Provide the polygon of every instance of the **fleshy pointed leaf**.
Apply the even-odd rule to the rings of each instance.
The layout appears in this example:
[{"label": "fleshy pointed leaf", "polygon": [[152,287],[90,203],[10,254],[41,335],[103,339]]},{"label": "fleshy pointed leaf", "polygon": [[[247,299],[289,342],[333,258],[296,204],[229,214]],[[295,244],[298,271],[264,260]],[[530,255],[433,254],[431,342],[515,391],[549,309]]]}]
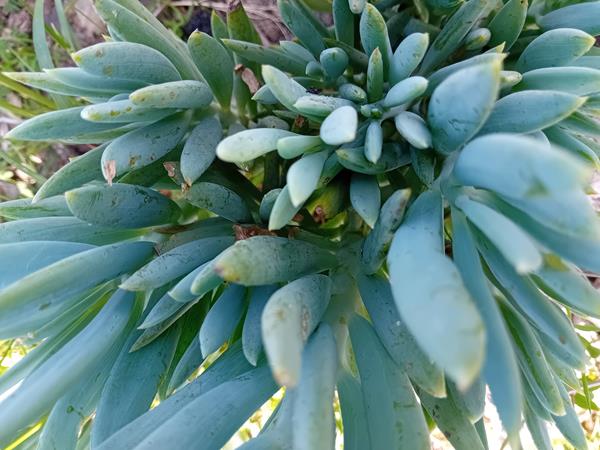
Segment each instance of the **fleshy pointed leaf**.
[{"label": "fleshy pointed leaf", "polygon": [[323,275],[311,275],[294,281],[276,291],[269,299],[263,311],[261,322],[263,343],[274,377],[279,384],[291,387],[296,386],[300,380],[302,363],[302,354],[305,343],[318,324],[328,304],[331,294],[331,280]]},{"label": "fleshy pointed leaf", "polygon": [[296,134],[285,130],[270,128],[256,128],[258,129],[244,130],[226,138],[219,143],[216,149],[217,156],[223,161],[240,163],[252,160],[267,153],[276,149],[278,140],[287,137],[296,136]]},{"label": "fleshy pointed leaf", "polygon": [[[405,220],[396,233],[387,258],[393,294],[400,314],[419,345],[430,358],[438,365],[462,388],[468,387],[478,373],[483,363],[485,336],[484,325],[469,293],[466,289],[457,268],[443,252],[442,219],[442,207],[440,195],[430,191],[421,195],[411,207]],[[419,264],[421,258],[428,263]]]},{"label": "fleshy pointed leaf", "polygon": [[134,105],[147,107],[160,108],[190,108],[194,109],[203,108],[209,105],[213,98],[212,93],[208,85],[202,82],[190,80],[184,80],[157,84],[139,89],[130,94],[129,98]]},{"label": "fleshy pointed leaf", "polygon": [[219,102],[223,108],[229,108],[231,101],[233,86],[233,79],[234,65],[231,56],[219,41],[206,33],[197,30],[190,35],[187,43],[193,60]]},{"label": "fleshy pointed leaf", "polygon": [[335,257],[327,251],[305,242],[277,237],[265,236],[258,236],[239,241],[215,259],[215,270],[224,280],[248,286],[262,285],[288,281],[301,276],[322,271],[337,264]]},{"label": "fleshy pointed leaf", "polygon": [[294,430],[293,437],[293,448],[300,450],[327,450],[333,447],[335,443],[335,421],[332,403],[337,375],[337,349],[335,339],[331,329],[327,324],[321,324],[308,342],[302,354],[302,368],[298,386],[295,392],[293,415]]},{"label": "fleshy pointed leaf", "polygon": [[132,42],[106,42],[87,47],[74,54],[73,59],[80,68],[94,75],[112,78],[131,80],[140,80],[147,83],[159,83],[179,80],[181,78],[177,70],[169,60],[160,52],[148,46]]},{"label": "fleshy pointed leaf", "polygon": [[179,207],[173,201],[156,191],[138,186],[116,183],[112,185],[91,185],[68,191],[65,195],[69,208],[75,216],[86,222],[96,225],[119,228],[140,228],[165,224],[176,223],[180,215]]},{"label": "fleshy pointed leaf", "polygon": [[418,346],[405,324],[399,316],[392,294],[388,280],[378,275],[368,276],[360,274],[357,280],[363,302],[373,322],[373,326],[381,342],[397,365],[405,370],[412,381],[435,397],[441,397],[446,394],[446,390],[443,372],[434,364],[428,358]]},{"label": "fleshy pointed leaf", "polygon": [[[434,91],[430,101],[428,113],[428,124],[432,133],[434,148],[442,153],[447,154],[457,149],[473,137],[485,122],[491,111],[498,95],[500,63],[489,63],[463,69],[453,74],[443,81]],[[469,3],[477,0],[469,0]]]},{"label": "fleshy pointed leaf", "polygon": [[559,122],[580,108],[585,102],[585,98],[562,92],[556,91],[534,90],[519,92],[505,96],[496,102],[489,117],[479,133],[484,134],[497,132],[528,133],[544,129]]},{"label": "fleshy pointed leaf", "polygon": [[394,85],[410,76],[421,62],[426,52],[429,45],[429,34],[425,33],[413,33],[403,39],[394,52],[390,64],[390,83]]},{"label": "fleshy pointed leaf", "polygon": [[289,190],[290,198],[294,206],[300,206],[312,195],[318,184],[325,162],[329,155],[329,151],[325,150],[323,151],[303,156],[302,158],[291,165],[287,174],[287,186]]},{"label": "fleshy pointed leaf", "polygon": [[116,175],[120,175],[126,172],[144,167],[164,156],[178,144],[186,133],[189,122],[189,116],[185,113],[178,113],[147,126],[130,132],[112,141],[103,153],[101,163],[104,176],[107,180],[111,180]]},{"label": "fleshy pointed leaf", "polygon": [[221,295],[210,309],[201,326],[199,336],[200,343],[202,354],[205,357],[214,352],[231,337],[242,316],[244,310],[245,288],[241,286],[231,284],[227,286]]},{"label": "fleshy pointed leaf", "polygon": [[[361,317],[355,315],[349,325],[352,343],[361,380],[361,384],[372,448],[397,448],[426,449],[430,448],[427,426],[420,406],[407,376],[391,359],[379,341],[374,331],[367,321]],[[393,426],[398,423],[403,423],[402,427]],[[402,409],[395,406],[402,405]]]},{"label": "fleshy pointed leaf", "polygon": [[575,60],[586,53],[595,44],[595,39],[587,33],[577,29],[566,29],[562,28],[548,31],[540,35],[529,44],[520,56],[516,64],[515,69],[522,73],[536,69],[548,67],[564,66],[568,66]]}]

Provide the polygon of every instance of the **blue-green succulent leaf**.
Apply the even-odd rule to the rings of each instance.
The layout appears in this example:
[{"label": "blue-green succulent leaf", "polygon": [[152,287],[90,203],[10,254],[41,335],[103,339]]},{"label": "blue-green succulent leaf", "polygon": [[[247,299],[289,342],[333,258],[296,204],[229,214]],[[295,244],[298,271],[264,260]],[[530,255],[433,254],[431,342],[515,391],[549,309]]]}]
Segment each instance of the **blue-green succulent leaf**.
[{"label": "blue-green succulent leaf", "polygon": [[252,160],[267,153],[276,149],[278,140],[287,137],[296,136],[296,134],[289,131],[272,128],[257,128],[238,132],[222,140],[217,146],[216,151],[217,156],[223,161],[240,163]]},{"label": "blue-green succulent leaf", "polygon": [[542,265],[542,255],[533,240],[519,227],[510,220],[495,210],[483,204],[472,200],[465,195],[460,195],[455,202],[456,206],[462,210],[471,223],[489,238],[519,274],[526,274],[539,269]]},{"label": "blue-green succulent leaf", "polygon": [[263,311],[261,321],[263,345],[275,380],[281,385],[295,387],[301,379],[302,353],[308,338],[318,325],[331,297],[331,279],[323,275],[311,275],[296,280],[279,289],[269,299]]},{"label": "blue-green succulent leaf", "polygon": [[405,370],[411,381],[435,397],[442,397],[446,394],[446,390],[443,372],[434,364],[430,360],[419,347],[406,325],[399,316],[392,294],[389,280],[379,275],[368,276],[360,274],[357,278],[358,285],[363,302],[373,323],[373,327],[381,342],[396,364]]},{"label": "blue-green succulent leaf", "polygon": [[131,333],[124,345],[108,377],[101,394],[95,416],[92,434],[92,442],[98,444],[102,442],[124,426],[150,409],[162,377],[170,364],[174,354],[180,330],[175,326],[149,345],[133,353],[129,353],[129,349],[142,332],[135,330]]},{"label": "blue-green succulent leaf", "polygon": [[330,113],[321,125],[320,134],[321,139],[327,144],[337,146],[354,141],[356,137],[358,122],[358,115],[356,110],[351,106],[343,106]]},{"label": "blue-green succulent leaf", "polygon": [[388,198],[383,205],[373,229],[367,236],[363,244],[361,254],[361,261],[363,269],[367,274],[375,274],[383,264],[392,241],[394,234],[400,225],[404,217],[404,213],[412,192],[408,189],[397,191]]},{"label": "blue-green succulent leaf", "polygon": [[394,85],[412,75],[412,74],[421,62],[426,52],[429,45],[429,34],[425,33],[413,33],[403,39],[394,52],[390,64],[390,77],[389,75],[390,84]]},{"label": "blue-green succulent leaf", "polygon": [[471,294],[485,324],[487,336],[486,343],[486,355],[483,368],[483,378],[490,388],[493,402],[496,406],[503,425],[511,437],[516,436],[521,428],[521,420],[522,400],[519,370],[511,341],[504,321],[498,306],[492,294],[484,273],[477,250],[476,243],[466,219],[459,211],[452,209],[453,238],[453,252],[456,263],[463,276],[467,288]]},{"label": "blue-green succulent leaf", "polygon": [[[426,191],[410,207],[406,218],[396,232],[387,257],[392,290],[400,315],[424,352],[454,380],[461,389],[468,387],[478,374],[484,360],[485,331],[483,323],[470,294],[465,287],[458,269],[443,252],[442,217],[442,199],[438,192]],[[428,262],[419,265],[419,260]]]},{"label": "blue-green succulent leaf", "polygon": [[373,228],[378,218],[381,204],[381,195],[378,182],[376,177],[359,174],[353,174],[350,185],[350,197],[351,203],[354,209],[369,226]]},{"label": "blue-green succulent leaf", "polygon": [[329,151],[324,150],[319,152],[306,155],[291,165],[287,173],[287,184],[291,201],[294,206],[300,206],[309,198],[317,187],[325,162],[329,155]]},{"label": "blue-green succulent leaf", "polygon": [[252,289],[250,294],[248,308],[244,322],[242,334],[243,351],[246,358],[251,365],[256,366],[263,349],[263,344],[261,331],[262,329],[262,315],[266,304],[269,299],[278,288],[274,285],[259,286]]},{"label": "blue-green succulent leaf", "polygon": [[[498,62],[478,65],[460,70],[446,78],[434,91],[430,100],[427,121],[432,134],[434,148],[441,153],[448,154],[458,149],[477,133],[484,124],[491,112],[498,95],[500,66]],[[475,0],[469,0],[469,4]]]},{"label": "blue-green succulent leaf", "polygon": [[184,244],[162,254],[134,273],[123,282],[120,287],[125,290],[138,291],[154,289],[164,285],[186,274],[215,257],[221,252],[234,243],[234,238],[230,235],[220,237],[211,237],[203,238]]},{"label": "blue-green succulent leaf", "polygon": [[573,61],[587,53],[590,48],[594,45],[595,41],[594,37],[578,29],[561,28],[548,31],[542,34],[532,41],[520,55],[515,67],[516,70],[522,73],[537,69],[548,67],[566,66],[570,65]]},{"label": "blue-green succulent leaf", "polygon": [[224,280],[248,286],[253,286],[271,284],[293,280],[301,276],[319,272],[337,265],[336,258],[329,252],[306,242],[271,236],[256,236],[248,239],[239,241],[215,259],[215,270]]},{"label": "blue-green succulent leaf", "polygon": [[525,90],[555,90],[583,96],[597,93],[600,89],[600,70],[586,67],[545,67],[524,73],[521,82],[517,84],[516,89]]},{"label": "blue-green succulent leaf", "polygon": [[148,46],[133,42],[106,42],[94,45],[78,51],[73,56],[75,63],[82,69],[91,74],[102,77],[140,81],[150,84],[181,80],[181,76],[172,63],[160,52]]},{"label": "blue-green succulent leaf", "polygon": [[[418,401],[407,376],[390,357],[379,341],[377,336],[368,322],[360,316],[354,316],[351,320],[349,326],[352,344],[361,381],[361,386],[371,441],[373,448],[407,448],[424,450],[430,448],[428,431],[424,416]],[[401,428],[394,425],[401,423]],[[403,405],[399,409],[396,405]]]},{"label": "blue-green succulent leaf", "polygon": [[187,131],[190,118],[184,111],[154,123],[130,132],[112,141],[103,152],[101,164],[104,176],[108,181],[126,172],[144,167],[161,158],[178,145]]},{"label": "blue-green succulent leaf", "polygon": [[206,357],[219,349],[232,335],[241,318],[244,311],[245,288],[239,285],[229,284],[211,308],[205,318],[201,326],[199,334],[200,345],[203,357]]},{"label": "blue-green succulent leaf", "polygon": [[223,108],[229,108],[231,101],[233,86],[234,63],[229,53],[218,40],[203,32],[197,30],[190,35],[187,43],[192,58],[204,78],[210,87],[217,100]]},{"label": "blue-green succulent leaf", "polygon": [[490,115],[479,134],[486,134],[498,132],[523,133],[529,133],[547,128],[563,120],[581,107],[586,102],[585,98],[559,91],[541,90],[528,90],[508,95],[498,100],[494,106]]},{"label": "blue-green succulent leaf", "polygon": [[417,114],[407,111],[403,111],[397,115],[394,119],[395,126],[400,135],[416,149],[421,150],[433,147],[432,146],[432,136],[425,121]]},{"label": "blue-green succulent leaf", "polygon": [[334,446],[336,437],[334,411],[332,402],[336,385],[338,363],[336,343],[332,330],[327,324],[322,324],[312,335],[302,353],[302,368],[295,394],[292,417],[293,423],[293,448],[300,450],[328,450]]},{"label": "blue-green succulent leaf", "polygon": [[594,36],[600,35],[600,25],[596,19],[597,15],[600,10],[600,2],[596,1],[570,5],[551,11],[540,18],[538,22],[541,28],[547,30],[561,28],[574,28],[579,29]]},{"label": "blue-green succulent leaf", "polygon": [[213,98],[212,92],[207,84],[203,82],[192,80],[184,80],[152,85],[137,90],[130,94],[129,99],[134,105],[155,108],[186,108],[197,109],[207,107],[211,102]]},{"label": "blue-green succulent leaf", "polygon": [[49,359],[40,364],[12,394],[3,400],[3,407],[0,413],[3,425],[0,434],[0,442],[4,445],[9,444],[17,433],[36,421],[51,408],[54,403],[78,381],[97,366],[126,329],[132,315],[135,303],[133,295],[119,290],[96,317],[76,336]]},{"label": "blue-green succulent leaf", "polygon": [[160,193],[156,191],[138,186],[126,184],[115,183],[111,185],[89,185],[69,191],[65,194],[68,206],[73,215],[86,222],[95,225],[118,228],[139,228],[176,223],[180,215],[180,210],[176,203]]}]

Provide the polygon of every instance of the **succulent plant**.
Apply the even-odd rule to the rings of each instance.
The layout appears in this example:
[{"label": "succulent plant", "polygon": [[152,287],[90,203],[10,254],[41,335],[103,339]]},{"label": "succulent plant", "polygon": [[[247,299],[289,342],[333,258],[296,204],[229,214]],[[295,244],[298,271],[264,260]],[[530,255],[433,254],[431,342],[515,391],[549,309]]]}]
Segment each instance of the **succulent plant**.
[{"label": "succulent plant", "polygon": [[436,424],[456,449],[484,449],[487,442],[482,418],[487,388],[513,448],[518,448],[523,418],[538,449],[551,449],[545,423],[552,421],[575,448],[587,447],[568,392],[582,389],[576,374],[588,361],[570,314],[600,318],[600,296],[585,275],[600,272],[600,223],[587,195],[591,176],[599,162],[600,56],[594,36],[600,34],[600,2],[449,0],[380,1],[336,0],[330,3],[334,24],[330,29],[317,19],[310,7],[328,8],[329,2],[279,0],[280,16],[297,38],[264,47],[240,3],[234,1],[225,21],[213,13],[212,36],[196,31],[185,45],[136,0],[96,0],[96,8],[108,26],[109,39],[73,54],[76,67],[6,75],[29,86],[71,98],[72,107],[34,117],[9,132],[11,139],[99,144],[52,175],[33,199],[0,203],[0,303],[0,339],[22,339],[34,348],[0,378],[0,445],[4,447],[28,432],[31,449],[216,449],[222,447],[249,417],[283,386],[284,398],[258,436],[242,445],[244,449],[329,449],[335,447],[334,394],[340,401],[345,449],[430,449],[428,428]]}]

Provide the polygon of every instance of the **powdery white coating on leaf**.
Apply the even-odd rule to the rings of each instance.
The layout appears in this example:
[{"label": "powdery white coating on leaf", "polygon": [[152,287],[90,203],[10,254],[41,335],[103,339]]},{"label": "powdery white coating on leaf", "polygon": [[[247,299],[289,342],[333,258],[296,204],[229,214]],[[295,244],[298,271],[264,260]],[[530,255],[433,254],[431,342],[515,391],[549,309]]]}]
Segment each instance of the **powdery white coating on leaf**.
[{"label": "powdery white coating on leaf", "polygon": [[318,272],[336,265],[336,258],[329,252],[306,242],[278,237],[262,236],[257,236],[238,242],[220,255],[215,261],[215,272],[225,280],[249,286],[270,284],[292,280],[300,276]]},{"label": "powdery white coating on leaf", "polygon": [[216,153],[220,160],[231,162],[243,162],[250,161],[256,158],[276,149],[278,140],[285,137],[295,136],[297,134],[285,130],[269,128],[256,128],[258,129],[244,130],[226,138],[219,143],[216,149]]},{"label": "powdery white coating on leaf", "polygon": [[358,115],[355,109],[351,106],[342,106],[331,113],[321,125],[320,134],[321,139],[326,143],[330,145],[339,145],[351,142],[355,139],[358,125]]},{"label": "powdery white coating on leaf", "polygon": [[387,257],[388,267],[394,298],[401,316],[424,352],[438,365],[462,388],[468,387],[480,371],[484,356],[485,330],[479,315],[455,265],[443,252],[442,221],[442,200],[440,194],[427,190],[412,205],[405,220],[396,233]]},{"label": "powdery white coating on leaf", "polygon": [[434,91],[430,100],[427,121],[432,133],[434,148],[439,151],[446,154],[456,150],[476,134],[488,117],[498,96],[500,63],[494,62],[462,69],[446,78]]},{"label": "powdery white coating on leaf", "polygon": [[266,354],[276,380],[281,385],[292,387],[296,386],[300,378],[302,361],[302,353],[306,341],[318,324],[328,304],[331,294],[331,279],[322,275],[311,275],[293,281],[272,294],[263,310],[261,322],[262,336]]}]

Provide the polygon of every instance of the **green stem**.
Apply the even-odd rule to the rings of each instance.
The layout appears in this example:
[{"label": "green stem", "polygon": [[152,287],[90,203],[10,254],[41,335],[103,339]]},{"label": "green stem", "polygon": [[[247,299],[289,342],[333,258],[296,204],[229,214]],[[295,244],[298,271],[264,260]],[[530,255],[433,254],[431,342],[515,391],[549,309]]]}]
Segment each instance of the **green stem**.
[{"label": "green stem", "polygon": [[14,115],[21,118],[30,118],[35,116],[36,114],[35,112],[29,111],[22,108],[16,106],[7,101],[0,99],[0,108],[5,110]]},{"label": "green stem", "polygon": [[41,94],[29,88],[24,86],[1,73],[0,74],[0,85],[14,91],[24,97],[34,101],[38,103],[51,109],[56,109],[56,105],[48,98]]}]

